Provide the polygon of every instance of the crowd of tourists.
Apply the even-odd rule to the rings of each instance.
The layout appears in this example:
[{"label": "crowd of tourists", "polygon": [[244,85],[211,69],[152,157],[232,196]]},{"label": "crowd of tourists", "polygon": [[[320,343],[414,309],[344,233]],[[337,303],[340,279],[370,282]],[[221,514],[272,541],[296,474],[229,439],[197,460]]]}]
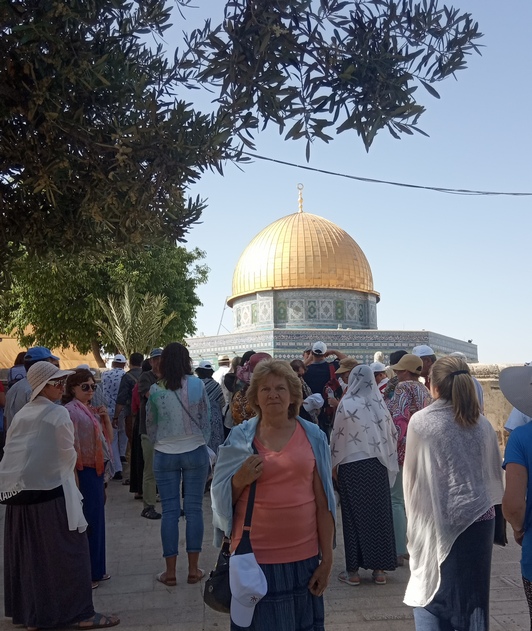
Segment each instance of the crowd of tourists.
[{"label": "crowd of tourists", "polygon": [[[417,631],[487,631],[489,627],[489,595],[492,546],[505,538],[502,510],[523,550],[522,570],[525,593],[532,613],[532,493],[527,492],[532,476],[532,422],[513,425],[503,464],[495,431],[485,416],[482,390],[460,352],[439,359],[427,344],[391,353],[388,366],[379,360],[367,366],[318,340],[290,363],[251,350],[238,357],[219,356],[218,365],[203,359],[194,371],[187,348],[179,342],[128,357],[117,353],[99,381],[87,364],[65,371],[48,348],[36,346],[18,357],[9,373],[7,393],[3,392],[5,446],[0,468],[0,500],[5,506],[5,614],[16,624],[32,630],[74,625],[82,630],[117,626],[119,618],[93,611],[92,592],[111,577],[106,570],[105,515],[106,485],[123,483],[143,506],[139,516],[160,521],[164,567],[155,580],[171,588],[180,583],[178,567],[179,527],[185,517],[186,583],[197,584],[206,577],[199,561],[204,541],[204,497],[210,486],[215,545],[229,544],[231,552],[231,630],[324,631],[325,625],[324,593],[332,573],[337,506],[342,520],[345,568],[336,578],[351,588],[361,584],[368,569],[375,586],[386,586],[389,573],[407,564],[411,572],[404,601],[413,608]],[[501,389],[520,414],[532,418],[532,366],[524,366],[501,375]],[[506,470],[506,492],[503,487],[503,466]]]}]

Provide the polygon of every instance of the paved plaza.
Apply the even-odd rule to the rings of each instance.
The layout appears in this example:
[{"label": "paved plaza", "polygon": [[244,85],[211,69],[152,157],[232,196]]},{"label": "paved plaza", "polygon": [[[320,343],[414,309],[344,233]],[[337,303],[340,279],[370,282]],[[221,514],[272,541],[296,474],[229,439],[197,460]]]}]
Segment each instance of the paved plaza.
[{"label": "paved plaza", "polygon": [[[164,630],[173,631],[225,631],[229,629],[229,616],[214,612],[204,605],[202,598],[203,583],[191,586],[186,583],[187,570],[184,549],[184,527],[180,534],[182,555],[178,561],[178,586],[167,587],[155,581],[155,574],[164,570],[159,533],[161,521],[151,521],[140,517],[143,502],[134,500],[127,487],[116,481],[110,481],[108,491],[107,514],[107,547],[108,571],[112,576],[111,580],[103,583],[93,592],[95,606],[98,611],[118,614],[121,619],[120,629],[124,631]],[[402,600],[409,573],[408,567],[399,568],[394,572],[388,573],[388,585],[376,586],[370,581],[371,571],[361,571],[362,583],[359,587],[350,587],[337,581],[336,576],[343,569],[343,549],[340,522],[331,583],[325,594],[327,631],[413,631],[414,625],[411,609],[403,604]],[[529,631],[529,617],[521,583],[519,565],[519,548],[513,542],[505,548],[495,547],[492,570],[491,607],[491,631]],[[210,502],[207,494],[204,500],[206,530],[200,566],[209,571],[214,564],[218,552],[211,544],[212,538]],[[0,618],[0,631],[14,628],[9,620]],[[0,517],[3,523],[3,506]]]}]

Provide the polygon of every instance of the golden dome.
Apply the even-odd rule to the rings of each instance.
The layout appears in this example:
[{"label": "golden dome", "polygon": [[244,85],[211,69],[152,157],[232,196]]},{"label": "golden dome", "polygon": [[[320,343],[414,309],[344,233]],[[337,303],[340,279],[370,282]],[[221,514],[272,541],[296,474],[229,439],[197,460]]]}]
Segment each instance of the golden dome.
[{"label": "golden dome", "polygon": [[300,211],[277,220],[265,228],[251,241],[241,256],[234,271],[232,287],[232,295],[228,300],[229,307],[239,297],[261,291],[288,289],[341,289],[354,290],[375,295],[378,300],[379,294],[373,290],[373,281],[370,266],[362,250],[350,235],[333,223],[321,217]]}]

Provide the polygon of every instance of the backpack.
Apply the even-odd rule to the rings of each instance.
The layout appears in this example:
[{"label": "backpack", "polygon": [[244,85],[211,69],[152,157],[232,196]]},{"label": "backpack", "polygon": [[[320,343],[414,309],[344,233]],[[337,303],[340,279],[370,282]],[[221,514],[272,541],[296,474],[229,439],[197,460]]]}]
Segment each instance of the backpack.
[{"label": "backpack", "polygon": [[330,422],[333,419],[335,414],[336,408],[328,405],[328,400],[329,396],[327,392],[329,389],[333,391],[333,396],[337,389],[340,388],[340,384],[337,378],[335,373],[336,369],[334,364],[329,364],[329,381],[325,385],[322,394],[325,403],[324,404],[323,411],[327,417]]},{"label": "backpack", "polygon": [[23,365],[14,366],[8,370],[8,381],[7,385],[9,389],[11,387],[16,383],[22,379],[26,377],[26,371]]}]

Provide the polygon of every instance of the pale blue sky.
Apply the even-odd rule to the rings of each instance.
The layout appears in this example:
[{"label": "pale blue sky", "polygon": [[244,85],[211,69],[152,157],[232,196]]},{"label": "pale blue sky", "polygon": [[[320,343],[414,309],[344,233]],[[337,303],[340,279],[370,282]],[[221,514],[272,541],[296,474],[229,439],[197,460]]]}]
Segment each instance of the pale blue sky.
[{"label": "pale blue sky", "polygon": [[[378,310],[378,329],[425,329],[466,340],[471,338],[478,345],[480,362],[519,363],[532,359],[529,325],[532,305],[529,275],[532,228],[531,198],[458,196],[357,182],[258,161],[241,168],[227,164],[224,176],[208,173],[192,191],[209,199],[202,223],[191,231],[187,245],[205,250],[210,279],[198,292],[203,304],[197,315],[197,334],[216,335],[226,298],[231,292],[232,272],[244,248],[255,235],[273,221],[297,211],[297,182],[304,183],[304,210],[325,217],[346,230],[363,249],[372,269],[375,289],[382,295]],[[442,100],[419,94],[427,109],[419,124],[431,137],[405,136],[398,142],[382,131],[367,154],[356,134],[343,133],[328,145],[316,142],[313,147],[310,166],[367,177],[446,187],[508,191],[532,191],[530,111],[532,52],[529,46],[532,4],[523,0],[506,0],[503,4],[489,0],[458,0],[454,6],[472,12],[484,34],[482,56],[471,56],[468,69],[437,85]],[[305,143],[284,140],[272,129],[257,138],[257,153],[305,165]],[[232,331],[232,311],[226,307],[222,324]],[[207,0],[198,0],[196,16],[207,15]],[[197,21],[192,19],[178,26],[184,30]]]}]

